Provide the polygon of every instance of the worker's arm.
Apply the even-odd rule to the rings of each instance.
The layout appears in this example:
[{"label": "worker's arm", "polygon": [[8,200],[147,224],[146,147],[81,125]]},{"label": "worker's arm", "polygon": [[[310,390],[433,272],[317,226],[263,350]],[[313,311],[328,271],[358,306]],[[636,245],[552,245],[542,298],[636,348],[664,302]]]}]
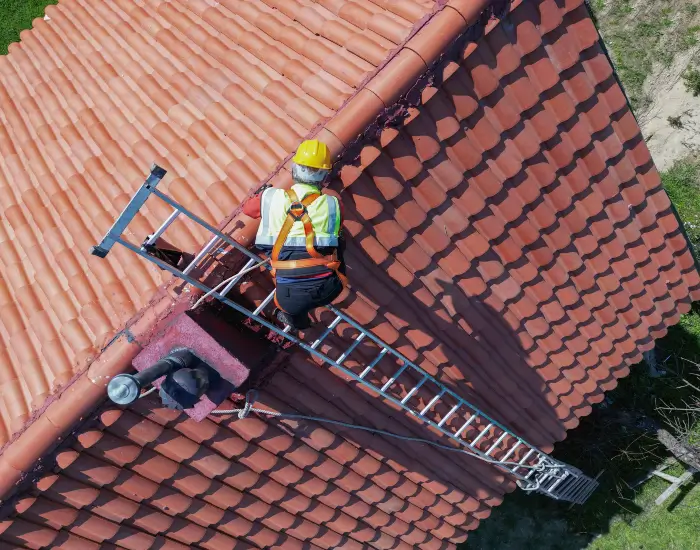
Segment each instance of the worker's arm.
[{"label": "worker's arm", "polygon": [[261,218],[261,202],[262,196],[265,191],[271,187],[271,185],[267,183],[261,186],[256,192],[255,195],[243,203],[242,208],[243,213],[252,218],[257,219]]},{"label": "worker's arm", "polygon": [[243,213],[248,216],[252,218],[257,219],[261,218],[261,195],[255,195],[249,199],[243,204],[242,209]]}]

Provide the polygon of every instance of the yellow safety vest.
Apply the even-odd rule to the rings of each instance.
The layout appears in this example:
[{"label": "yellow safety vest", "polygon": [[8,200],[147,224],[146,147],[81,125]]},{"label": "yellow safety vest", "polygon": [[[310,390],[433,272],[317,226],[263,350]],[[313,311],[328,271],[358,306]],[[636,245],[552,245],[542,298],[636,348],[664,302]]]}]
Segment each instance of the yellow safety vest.
[{"label": "yellow safety vest", "polygon": [[[274,246],[286,220],[292,203],[290,198],[283,189],[269,188],[264,191],[261,200],[261,221],[256,236],[255,244],[263,246]],[[341,226],[341,218],[340,207],[337,197],[321,194],[316,200],[306,206],[307,212],[313,226],[315,247],[337,247]],[[300,219],[292,225],[283,246],[306,247],[306,235],[304,225]],[[312,185],[297,183],[291,188],[301,202],[308,195],[319,194],[319,188]]]}]

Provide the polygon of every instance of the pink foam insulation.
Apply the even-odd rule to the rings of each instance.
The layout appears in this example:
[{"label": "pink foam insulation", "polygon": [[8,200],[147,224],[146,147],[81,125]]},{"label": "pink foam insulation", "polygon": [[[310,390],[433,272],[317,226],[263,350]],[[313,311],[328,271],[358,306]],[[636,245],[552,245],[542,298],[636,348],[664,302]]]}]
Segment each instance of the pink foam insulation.
[{"label": "pink foam insulation", "polygon": [[[221,388],[212,388],[198,403],[194,408],[184,411],[196,420],[201,420],[219,405],[235,388],[239,387],[247,380],[250,370],[245,364],[217,342],[218,341],[187,315],[181,315],[165,332],[163,336],[146,347],[133,361],[133,366],[139,371],[143,371],[176,349],[185,348],[189,349],[203,361],[216,370],[228,384],[224,384]],[[163,378],[153,383],[159,390]]]}]

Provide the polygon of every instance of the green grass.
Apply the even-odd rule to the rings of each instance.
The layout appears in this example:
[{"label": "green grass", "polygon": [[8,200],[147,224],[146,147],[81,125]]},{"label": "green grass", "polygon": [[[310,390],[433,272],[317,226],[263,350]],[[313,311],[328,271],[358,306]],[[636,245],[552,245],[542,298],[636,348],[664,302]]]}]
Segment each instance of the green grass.
[{"label": "green grass", "polygon": [[31,28],[32,22],[35,18],[44,16],[45,7],[49,4],[55,4],[57,0],[0,0],[0,55],[6,54],[8,45],[19,40],[19,33],[25,29]]},{"label": "green grass", "polygon": [[700,251],[700,161],[692,159],[675,163],[671,168],[662,175],[663,183],[683,222],[686,232],[696,251]]},{"label": "green grass", "polygon": [[[700,523],[700,485],[688,484],[687,488],[676,493],[661,507],[653,506],[654,501],[670,484],[654,477],[636,489],[630,487],[647,472],[667,459],[668,455],[651,434],[642,428],[644,417],[650,417],[663,425],[666,421],[656,408],[664,403],[680,405],[694,393],[688,389],[679,389],[680,379],[671,370],[687,377],[688,363],[671,359],[664,366],[670,373],[658,379],[649,377],[645,365],[636,365],[628,378],[621,380],[618,388],[609,394],[604,406],[598,406],[565,441],[557,445],[554,455],[592,475],[600,474],[600,487],[585,505],[573,508],[539,495],[528,495],[519,491],[507,496],[504,504],[494,510],[491,517],[482,523],[460,550],[639,550],[700,550],[700,538],[697,534]],[[700,362],[700,313],[696,311],[686,315],[659,344],[661,361],[673,352],[692,361]],[[690,442],[700,437],[700,424],[696,424]],[[667,473],[680,474],[684,469],[676,466]],[[684,419],[684,413],[674,413],[671,418]]]},{"label": "green grass", "polygon": [[[676,506],[674,496],[660,507],[652,507],[649,513],[643,514],[632,521],[621,519],[614,520],[607,534],[593,541],[588,550],[635,550],[639,549],[656,550],[700,550],[700,538],[698,534],[698,521],[700,517],[700,485],[691,485],[675,494],[682,497],[682,502]],[[639,507],[651,507],[655,499],[668,487],[668,483],[655,477],[645,485],[635,501]]]},{"label": "green grass", "polygon": [[697,36],[700,30],[694,19],[698,12],[698,6],[690,2],[677,7],[669,0],[658,0],[654,2],[647,2],[635,10],[636,3],[631,0],[595,0],[591,5],[600,32],[615,62],[618,74],[624,86],[633,108],[638,111],[645,109],[650,103],[650,98],[644,91],[644,83],[657,64],[667,67],[673,63],[676,55],[697,45],[700,40]]},{"label": "green grass", "polygon": [[594,16],[598,16],[605,8],[605,0],[591,0],[589,4]]},{"label": "green grass", "polygon": [[[613,518],[602,532],[597,534],[578,532],[571,524],[571,517],[576,511],[569,512],[561,506],[541,502],[540,498],[509,494],[507,503],[501,507],[472,534],[460,550],[640,550],[700,550],[700,538],[698,534],[698,522],[700,518],[700,485],[688,484],[658,508],[653,505],[654,501],[670,484],[656,477],[645,483],[633,499],[619,502],[620,513]],[[666,470],[673,475],[681,473],[682,469]],[[532,513],[533,507],[539,511],[537,515]],[[606,513],[604,508],[599,510],[602,516]]]},{"label": "green grass", "polygon": [[[700,446],[700,424],[698,417],[679,411],[665,413],[659,409],[665,405],[683,407],[685,401],[700,399],[692,388],[683,387],[682,379],[699,380],[691,377],[694,368],[691,362],[700,364],[700,307],[696,306],[657,344],[657,356],[667,374],[658,378],[649,377],[646,365],[636,365],[632,371],[593,413],[555,449],[555,456],[580,468],[591,475],[600,474],[600,487],[584,506],[569,507],[538,495],[530,496],[518,491],[510,495],[470,537],[462,550],[700,550],[700,485],[691,483],[660,507],[654,507],[654,501],[670,484],[654,477],[636,489],[631,488],[635,481],[668,458],[668,454],[655,439],[649,419],[668,428],[682,421],[689,427],[688,442]],[[674,202],[692,241],[700,246],[700,161],[690,159],[677,163],[661,176],[665,187]],[[681,474],[682,468],[677,466],[668,473]]]},{"label": "green grass", "polygon": [[686,70],[682,76],[683,78],[686,90],[690,93],[695,97],[700,96],[700,71],[694,68]]},{"label": "green grass", "polygon": [[700,26],[694,25],[686,29],[682,37],[682,42],[685,49],[688,49],[697,45],[699,41],[698,36],[699,31],[700,33]]}]

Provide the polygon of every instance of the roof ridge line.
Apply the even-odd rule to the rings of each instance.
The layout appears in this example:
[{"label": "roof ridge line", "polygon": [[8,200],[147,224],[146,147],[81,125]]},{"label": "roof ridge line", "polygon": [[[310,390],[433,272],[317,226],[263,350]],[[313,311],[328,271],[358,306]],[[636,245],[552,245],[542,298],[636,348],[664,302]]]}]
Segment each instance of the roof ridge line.
[{"label": "roof ridge line", "polygon": [[[361,82],[357,89],[340,107],[333,116],[311,128],[305,139],[317,138],[327,143],[334,161],[339,160],[385,110],[392,108],[433,65],[452,42],[465,33],[492,4],[496,4],[499,0],[437,0],[434,10],[417,22],[401,45],[395,48],[377,68]],[[292,151],[260,183],[259,187],[251,190],[238,207],[219,226],[222,230],[237,219],[242,211],[242,205],[262,187],[278,177],[285,170],[291,176],[289,165],[294,155]],[[251,244],[258,225],[256,220],[245,220],[242,227],[235,227],[230,236],[245,247]],[[507,5],[520,3],[520,0],[506,0]],[[341,130],[345,123],[351,130]],[[291,185],[288,177],[287,186]],[[281,187],[286,187],[283,181]]]}]

